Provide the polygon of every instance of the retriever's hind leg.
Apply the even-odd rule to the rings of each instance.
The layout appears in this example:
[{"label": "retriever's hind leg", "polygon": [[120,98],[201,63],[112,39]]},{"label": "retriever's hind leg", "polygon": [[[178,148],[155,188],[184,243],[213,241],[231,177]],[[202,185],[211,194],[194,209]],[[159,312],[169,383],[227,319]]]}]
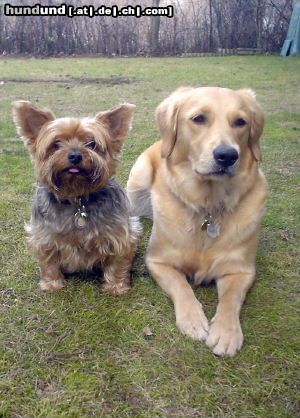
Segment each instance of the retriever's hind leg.
[{"label": "retriever's hind leg", "polygon": [[135,163],[130,172],[129,177],[126,188],[127,195],[130,203],[131,215],[136,216],[143,216],[152,219],[152,210],[151,201],[150,190],[152,179],[152,174],[153,170],[151,162],[149,158],[145,152],[141,154]]}]

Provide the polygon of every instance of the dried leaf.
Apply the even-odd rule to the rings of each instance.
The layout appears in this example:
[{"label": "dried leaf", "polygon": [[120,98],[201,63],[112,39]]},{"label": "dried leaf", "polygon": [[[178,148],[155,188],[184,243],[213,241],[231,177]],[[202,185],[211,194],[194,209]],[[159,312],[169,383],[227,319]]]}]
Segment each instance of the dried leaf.
[{"label": "dried leaf", "polygon": [[150,325],[149,327],[148,325],[144,327],[143,332],[145,338],[149,338],[153,336],[153,333],[150,327]]},{"label": "dried leaf", "polygon": [[293,234],[294,235],[292,231],[287,228],[283,228],[285,229],[280,229],[279,233],[282,240],[284,241],[288,241],[293,238]]}]

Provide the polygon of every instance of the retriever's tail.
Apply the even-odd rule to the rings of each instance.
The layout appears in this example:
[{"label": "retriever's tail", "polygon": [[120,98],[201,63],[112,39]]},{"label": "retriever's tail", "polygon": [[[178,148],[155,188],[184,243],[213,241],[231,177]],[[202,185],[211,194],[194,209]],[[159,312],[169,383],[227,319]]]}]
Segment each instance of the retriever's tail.
[{"label": "retriever's tail", "polygon": [[152,163],[146,151],[144,153],[139,156],[131,170],[127,184],[126,189],[128,198],[130,203],[131,211],[131,216],[140,216],[152,219],[153,215],[151,200],[151,195],[150,191],[152,182],[153,174],[153,170]]}]

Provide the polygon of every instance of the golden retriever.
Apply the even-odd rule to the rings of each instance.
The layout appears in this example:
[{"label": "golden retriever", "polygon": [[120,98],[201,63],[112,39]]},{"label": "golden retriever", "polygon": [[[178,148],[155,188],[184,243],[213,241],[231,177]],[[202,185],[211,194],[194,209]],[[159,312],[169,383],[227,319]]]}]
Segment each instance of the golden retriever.
[{"label": "golden retriever", "polygon": [[[266,180],[259,166],[261,155],[259,140],[264,126],[264,115],[255,99],[254,92],[246,89],[235,91],[226,88],[208,87],[196,88],[182,87],[175,91],[158,106],[156,113],[162,139],[151,146],[138,158],[131,171],[127,185],[127,191],[134,215],[153,217],[153,227],[146,258],[146,262],[151,274],[174,303],[177,325],[183,333],[197,340],[205,340],[215,355],[235,355],[242,345],[243,337],[239,317],[240,310],[247,292],[255,279],[255,262],[260,224],[264,213],[267,190]],[[187,278],[198,284],[216,280],[219,301],[215,315],[209,324],[201,304],[196,298]]]}]

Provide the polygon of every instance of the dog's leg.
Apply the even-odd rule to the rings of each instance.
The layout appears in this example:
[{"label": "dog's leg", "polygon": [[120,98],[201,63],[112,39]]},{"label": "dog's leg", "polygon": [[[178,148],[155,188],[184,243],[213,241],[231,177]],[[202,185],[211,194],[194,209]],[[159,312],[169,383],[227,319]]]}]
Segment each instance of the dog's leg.
[{"label": "dog's leg", "polygon": [[197,340],[206,340],[208,329],[208,321],[203,311],[201,303],[197,300],[191,287],[183,274],[168,264],[147,258],[147,265],[152,275],[160,287],[164,290],[174,303],[176,319],[176,323],[181,332]]},{"label": "dog's leg", "polygon": [[64,276],[60,269],[59,258],[57,254],[52,256],[47,261],[43,260],[40,260],[41,279],[39,283],[42,290],[51,291],[57,291],[61,289],[65,286]]},{"label": "dog's leg", "polygon": [[124,294],[130,290],[130,270],[134,254],[134,250],[131,253],[124,256],[113,256],[106,260],[104,267],[104,281],[103,290],[115,296]]},{"label": "dog's leg", "polygon": [[221,356],[225,355],[234,356],[242,346],[243,342],[243,335],[240,323],[239,316],[240,311],[247,292],[254,280],[254,273],[238,273],[240,274],[227,275],[217,281],[217,285],[219,301],[215,315],[211,322],[208,336],[206,340],[206,344],[213,349],[213,353]]}]

